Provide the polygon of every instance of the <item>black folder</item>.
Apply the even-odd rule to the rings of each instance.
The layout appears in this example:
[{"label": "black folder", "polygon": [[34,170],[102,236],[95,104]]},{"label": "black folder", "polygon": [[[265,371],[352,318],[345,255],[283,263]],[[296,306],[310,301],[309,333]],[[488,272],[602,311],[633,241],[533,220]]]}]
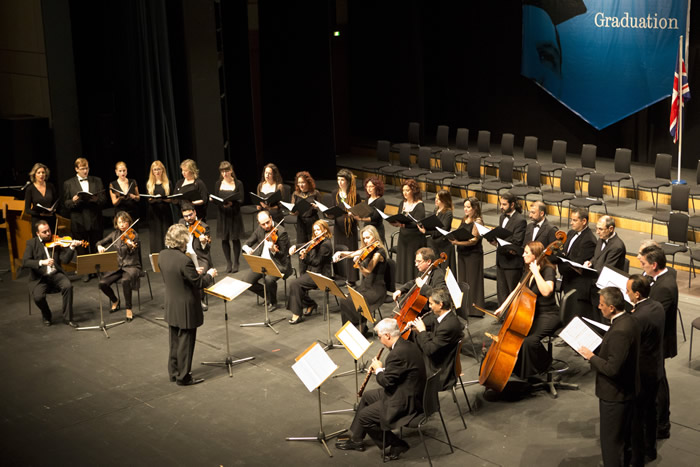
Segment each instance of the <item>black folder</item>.
[{"label": "black folder", "polygon": [[299,198],[293,206],[291,203],[286,203],[282,202],[284,207],[291,213],[295,213],[297,215],[302,215],[312,208],[311,203],[304,198]]},{"label": "black folder", "polygon": [[233,202],[233,198],[235,194],[231,194],[223,198],[220,197],[215,195],[210,194],[209,197],[215,204],[224,206],[223,205],[228,202]]},{"label": "black folder", "polygon": [[497,226],[483,236],[487,241],[491,242],[496,240],[496,238],[500,238],[506,240],[512,236],[512,232],[502,227]]},{"label": "black folder", "polygon": [[265,195],[258,195],[250,191],[251,198],[254,204],[259,204],[264,203],[268,205],[274,205],[281,201],[281,197],[282,195],[280,190],[276,190],[275,192]]},{"label": "black folder", "polygon": [[439,227],[443,229],[452,227],[450,226],[444,226],[435,213],[425,218],[420,220],[419,224],[423,226],[424,229],[429,230],[436,230],[436,227]]}]

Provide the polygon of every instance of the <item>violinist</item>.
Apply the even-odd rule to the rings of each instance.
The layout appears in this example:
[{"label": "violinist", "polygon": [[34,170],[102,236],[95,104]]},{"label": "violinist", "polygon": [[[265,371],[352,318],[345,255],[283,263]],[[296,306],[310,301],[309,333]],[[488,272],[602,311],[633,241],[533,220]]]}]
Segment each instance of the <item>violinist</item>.
[{"label": "violinist", "polygon": [[[407,293],[416,285],[420,288],[420,295],[428,297],[432,294],[433,290],[446,287],[444,270],[438,267],[433,269],[428,273],[427,277],[423,278],[419,277],[413,280],[410,280],[397,289],[393,294],[393,300],[396,301],[403,295]],[[432,264],[437,258],[435,253],[431,248],[423,247],[418,250],[415,255],[415,266],[421,276],[430,268]],[[422,312],[429,312],[429,303],[427,303]]]},{"label": "violinist", "polygon": [[131,322],[133,318],[132,305],[132,289],[137,287],[137,282],[142,269],[138,233],[130,227],[133,222],[132,218],[127,212],[121,211],[114,217],[114,224],[115,230],[96,244],[100,253],[107,251],[107,247],[114,244],[108,251],[117,251],[118,269],[104,274],[99,285],[100,289],[111,301],[111,313],[120,310],[120,302],[111,288],[112,284],[118,281],[122,284],[124,294],[126,310],[126,321]]},{"label": "violinist", "polygon": [[540,242],[530,242],[526,245],[522,256],[526,269],[525,275],[532,273],[529,282],[525,285],[536,295],[536,302],[533,322],[527,337],[524,338],[513,373],[524,380],[547,371],[552,362],[551,357],[541,341],[546,336],[552,335],[560,326],[559,309],[555,300],[554,288],[556,276],[554,267],[545,255],[538,262],[537,259],[544,252],[544,245]]},{"label": "violinist", "polygon": [[[195,265],[204,269],[205,271],[213,267],[210,251],[211,237],[209,226],[198,217],[198,212],[194,206],[188,202],[182,202],[181,207],[182,219],[180,219],[179,224],[187,226],[190,234],[190,237],[186,249],[186,253],[196,257]],[[203,301],[201,306],[204,312],[208,310],[208,305]]]},{"label": "violinist", "polygon": [[292,246],[289,251],[290,256],[298,252],[300,263],[306,266],[305,273],[291,281],[289,291],[288,307],[292,313],[292,317],[288,322],[293,325],[300,323],[305,316],[309,316],[319,305],[308,296],[308,291],[317,288],[316,284],[307,272],[309,271],[329,277],[332,275],[331,261],[332,253],[331,233],[325,220],[317,220],[312,227],[312,237],[310,241],[299,246]]},{"label": "violinist", "polygon": [[[380,235],[374,226],[368,225],[361,230],[361,236],[363,248],[353,252],[335,252],[334,261],[339,261],[345,258],[350,258],[343,261],[354,261],[362,275],[362,281],[356,289],[364,298],[370,310],[377,309],[384,301],[387,289],[386,271],[388,254],[386,248],[381,240]],[[366,323],[366,318],[357,312],[351,298],[349,297],[340,302],[342,323],[349,321],[359,328],[360,332],[367,335],[368,331]]]},{"label": "violinist", "polygon": [[[262,210],[257,213],[258,225],[242,248],[246,254],[264,257],[272,259],[285,278],[290,276],[293,271],[289,254],[290,244],[289,237],[283,226],[274,223],[270,211]],[[268,295],[269,311],[274,311],[277,307],[277,283],[278,277],[267,275],[265,278]],[[262,274],[249,271],[242,280],[253,285],[248,289],[264,299],[265,287],[257,282],[262,278]]]},{"label": "violinist", "polygon": [[73,321],[73,287],[61,265],[72,261],[76,255],[75,248],[81,241],[69,241],[67,248],[63,245],[51,246],[52,234],[51,228],[45,220],[39,220],[36,225],[36,237],[27,241],[23,258],[23,267],[30,270],[29,289],[35,303],[42,313],[43,322],[45,326],[51,326],[52,322],[51,311],[46,300],[46,294],[57,291],[61,293],[63,304],[63,322],[72,327],[78,327]]}]

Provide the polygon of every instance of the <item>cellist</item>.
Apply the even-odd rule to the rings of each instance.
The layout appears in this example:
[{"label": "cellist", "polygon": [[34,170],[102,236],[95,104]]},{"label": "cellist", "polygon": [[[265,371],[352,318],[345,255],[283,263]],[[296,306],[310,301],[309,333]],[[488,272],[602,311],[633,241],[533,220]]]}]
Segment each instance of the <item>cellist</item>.
[{"label": "cellist", "polygon": [[[434,290],[446,287],[444,270],[438,267],[432,270],[425,279],[417,278],[408,282],[397,288],[393,295],[394,301],[398,300],[402,295],[408,293],[414,285],[420,286],[420,295],[429,297]],[[415,255],[415,265],[421,276],[430,268],[432,263],[437,259],[435,252],[430,247],[423,247],[418,250]],[[427,302],[422,312],[427,312],[429,309],[429,305]]]},{"label": "cellist", "polygon": [[550,355],[541,342],[542,338],[553,334],[560,325],[559,309],[556,303],[554,291],[556,274],[555,269],[546,256],[542,256],[539,262],[535,260],[544,252],[544,245],[540,242],[529,242],[524,248],[523,259],[526,267],[525,276],[528,272],[532,273],[528,284],[524,284],[536,295],[536,302],[533,322],[528,335],[524,338],[513,373],[522,379],[526,379],[547,371],[552,362]]}]

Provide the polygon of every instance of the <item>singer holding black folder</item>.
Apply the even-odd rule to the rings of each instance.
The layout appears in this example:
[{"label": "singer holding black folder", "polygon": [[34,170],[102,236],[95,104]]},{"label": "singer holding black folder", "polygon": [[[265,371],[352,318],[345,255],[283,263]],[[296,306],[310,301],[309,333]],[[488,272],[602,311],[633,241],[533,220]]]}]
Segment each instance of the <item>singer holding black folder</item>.
[{"label": "singer holding black folder", "polygon": [[[297,173],[295,178],[296,182],[294,191],[291,198],[291,203],[295,204],[302,199],[304,199],[311,203],[314,201],[319,200],[321,196],[320,192],[316,190],[314,178],[306,171],[301,171]],[[297,234],[296,241],[301,244],[308,242],[312,237],[312,230],[315,223],[319,219],[318,210],[312,203],[312,207],[303,213],[291,213],[297,214],[296,233]],[[300,263],[301,272],[305,271],[305,265]]]},{"label": "singer holding black folder", "polygon": [[[419,231],[415,223],[405,224],[401,224],[395,223],[394,226],[400,227],[397,249],[396,283],[404,283],[411,280],[417,276],[418,272],[413,261],[416,251],[426,246],[426,240],[424,234]],[[402,187],[402,194],[404,199],[400,203],[398,209],[399,213],[409,215],[417,220],[421,219],[425,217],[425,206],[421,199],[421,193],[420,188],[415,180],[410,179],[404,181]]]},{"label": "singer holding black folder", "polygon": [[[283,180],[279,170],[275,164],[271,163],[264,166],[261,180],[257,187],[257,196],[263,196],[270,195],[277,191],[282,193],[283,189]],[[280,207],[279,202],[269,204],[262,202],[257,207],[258,210],[268,210],[275,224],[278,223],[285,217]]]},{"label": "singer holding black folder", "polygon": [[[426,235],[428,247],[432,248],[438,257],[444,252],[448,258],[446,264],[454,272],[456,268],[456,261],[454,252],[454,248],[447,238],[435,228],[426,228],[423,224],[419,223],[417,227],[421,232]],[[450,231],[453,219],[453,207],[452,198],[450,192],[446,190],[440,190],[436,193],[435,202],[435,209],[434,214],[440,222],[445,230]]]},{"label": "singer holding black folder", "polygon": [[386,208],[386,202],[383,196],[385,187],[383,181],[376,177],[371,177],[365,180],[365,191],[367,195],[367,203],[372,209],[370,214],[368,217],[362,218],[356,215],[354,216],[355,220],[365,222],[364,226],[371,225],[375,227],[383,244],[386,244],[385,231],[383,219],[377,210],[384,212]]},{"label": "singer holding black folder", "polygon": [[214,187],[214,196],[226,200],[222,203],[217,201],[218,214],[217,223],[217,236],[220,240],[223,251],[227,264],[226,273],[238,273],[241,248],[241,240],[244,235],[244,229],[243,220],[240,208],[245,194],[243,183],[236,177],[230,162],[222,161],[219,165],[220,177]]},{"label": "singer holding black folder", "polygon": [[484,261],[482,239],[475,224],[483,225],[479,200],[474,197],[468,197],[464,203],[464,216],[460,227],[471,232],[472,238],[465,241],[450,240],[452,244],[457,245],[458,279],[460,283],[465,282],[469,284],[468,306],[471,311],[471,315],[482,317],[484,313],[473,309],[472,304],[481,308],[485,307],[483,265]]},{"label": "singer holding black folder", "polygon": [[146,186],[148,197],[149,214],[148,218],[149,242],[151,253],[157,253],[165,248],[164,238],[169,226],[173,224],[173,216],[171,206],[171,199],[167,198],[172,192],[172,188],[164,166],[161,161],[157,160],[151,164],[148,180]]},{"label": "singer holding black folder", "polygon": [[39,220],[44,220],[51,226],[55,226],[55,204],[58,199],[58,193],[54,185],[48,181],[50,172],[47,166],[41,163],[35,163],[29,173],[30,183],[25,189],[25,207],[24,212],[29,214],[31,218],[32,229],[36,229],[36,225]]},{"label": "singer holding black folder", "polygon": [[117,212],[123,211],[128,213],[131,218],[135,219],[139,218],[139,204],[140,196],[136,180],[127,178],[128,171],[125,162],[120,161],[115,164],[115,172],[118,178],[110,183],[109,188],[109,193],[113,206]]},{"label": "singer holding black folder", "polygon": [[[176,182],[174,193],[177,194],[181,193],[189,200],[196,210],[197,218],[205,222],[209,197],[208,189],[203,181],[198,178],[199,171],[195,162],[191,159],[185,159],[180,166],[183,178]],[[182,200],[177,198],[173,202],[178,205]],[[197,193],[188,193],[196,190]]]},{"label": "singer holding black folder", "polygon": [[[334,218],[334,245],[336,252],[343,249],[352,250],[356,250],[358,243],[358,228],[356,220],[351,215],[347,213]],[[349,169],[340,169],[337,174],[337,180],[338,188],[332,193],[336,206],[343,206],[343,202],[352,207],[357,203],[356,184],[356,177]],[[359,278],[358,271],[347,264],[343,264],[342,267],[336,268],[336,274],[345,278],[348,283],[355,284]]]}]

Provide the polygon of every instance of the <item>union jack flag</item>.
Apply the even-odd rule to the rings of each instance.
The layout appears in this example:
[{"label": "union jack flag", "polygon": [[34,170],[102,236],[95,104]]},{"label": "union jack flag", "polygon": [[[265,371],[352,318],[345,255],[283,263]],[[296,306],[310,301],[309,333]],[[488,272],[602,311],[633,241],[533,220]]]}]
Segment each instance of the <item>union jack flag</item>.
[{"label": "union jack flag", "polygon": [[[690,94],[687,75],[684,60],[679,60],[677,55],[676,64],[676,68],[674,74],[674,80],[672,96],[672,106],[670,116],[670,133],[673,138],[673,142],[677,144],[679,135],[678,130],[679,93],[682,94],[683,102],[687,102],[690,98]],[[682,75],[682,90],[679,91],[679,75]],[[679,62],[680,64],[681,70],[679,70]]]}]

